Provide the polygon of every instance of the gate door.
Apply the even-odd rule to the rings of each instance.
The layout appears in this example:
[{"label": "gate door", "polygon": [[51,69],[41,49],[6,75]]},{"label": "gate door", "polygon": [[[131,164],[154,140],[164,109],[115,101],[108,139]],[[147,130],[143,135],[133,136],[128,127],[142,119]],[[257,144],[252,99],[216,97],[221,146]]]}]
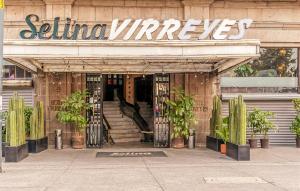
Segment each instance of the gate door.
[{"label": "gate door", "polygon": [[170,84],[169,80],[170,80],[169,74],[157,74],[155,75],[154,76],[154,94],[153,98],[154,100],[153,104],[154,112],[154,147],[169,147],[170,145],[170,125],[168,120],[165,114],[167,107],[165,103],[164,103],[167,98],[168,100],[170,93]]},{"label": "gate door", "polygon": [[87,111],[87,116],[88,124],[86,136],[87,143],[87,147],[91,148],[94,147],[102,147],[104,143],[103,119],[103,78],[101,74],[87,74],[86,79],[86,86],[88,93],[87,102],[91,104],[92,108],[91,109]]}]

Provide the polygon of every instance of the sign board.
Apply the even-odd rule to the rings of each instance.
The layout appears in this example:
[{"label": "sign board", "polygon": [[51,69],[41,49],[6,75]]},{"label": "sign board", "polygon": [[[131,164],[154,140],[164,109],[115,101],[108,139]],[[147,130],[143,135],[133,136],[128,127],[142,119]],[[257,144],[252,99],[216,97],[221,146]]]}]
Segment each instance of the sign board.
[{"label": "sign board", "polygon": [[[215,40],[238,40],[243,38],[247,29],[248,29],[254,20],[246,18],[241,20],[221,19],[216,19],[212,20],[206,19],[202,20],[192,19],[188,19],[183,25],[182,21],[175,19],[169,19],[162,21],[153,18],[145,19],[126,19],[122,21],[115,19],[111,23],[108,35],[106,36],[107,25],[102,23],[95,24],[92,28],[85,24],[79,24],[69,18],[66,19],[63,24],[63,28],[60,28],[62,23],[61,22],[60,17],[56,17],[52,23],[43,23],[38,27],[35,23],[41,21],[37,15],[31,14],[26,17],[25,21],[30,29],[25,29],[20,32],[20,37],[23,39],[39,39],[48,40],[50,39],[59,40],[112,40],[121,39],[126,41],[129,40],[142,40],[144,37],[148,40],[161,40],[165,39],[172,40],[204,40],[210,38],[210,37]],[[197,39],[192,38],[192,34],[197,36]],[[59,31],[63,31],[60,35]],[[233,30],[234,27],[238,30]]]},{"label": "sign board", "polygon": [[4,7],[4,0],[0,0],[0,9],[3,9]]}]

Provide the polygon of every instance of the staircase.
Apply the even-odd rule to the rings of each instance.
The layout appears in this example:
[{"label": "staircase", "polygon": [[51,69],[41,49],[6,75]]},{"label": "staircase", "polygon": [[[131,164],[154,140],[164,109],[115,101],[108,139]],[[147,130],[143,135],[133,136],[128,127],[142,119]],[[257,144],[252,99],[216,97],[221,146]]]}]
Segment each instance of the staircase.
[{"label": "staircase", "polygon": [[146,102],[138,102],[138,104],[140,108],[139,112],[140,114],[144,119],[147,123],[150,130],[153,131],[153,110],[151,106]]},{"label": "staircase", "polygon": [[119,101],[105,101],[103,104],[103,112],[111,128],[109,131],[112,138],[115,143],[136,142],[140,142],[142,138],[142,134],[141,134],[139,129],[135,124],[133,120],[128,117],[123,115],[120,110],[119,105]]}]

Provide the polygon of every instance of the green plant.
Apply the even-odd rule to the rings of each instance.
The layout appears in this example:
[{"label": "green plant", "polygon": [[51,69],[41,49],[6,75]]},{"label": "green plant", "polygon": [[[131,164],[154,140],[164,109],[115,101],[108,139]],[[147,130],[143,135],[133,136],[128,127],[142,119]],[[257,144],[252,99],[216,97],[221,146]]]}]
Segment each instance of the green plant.
[{"label": "green plant", "polygon": [[218,138],[222,139],[224,142],[225,145],[228,141],[229,143],[229,133],[228,122],[229,118],[227,117],[223,118],[222,128],[221,126],[221,128],[216,130],[216,134]]},{"label": "green plant", "polygon": [[229,131],[229,142],[240,145],[242,145],[246,144],[246,134],[247,118],[246,105],[244,101],[242,96],[241,95],[234,99],[230,100],[229,101],[229,117],[228,121]]},{"label": "green plant", "polygon": [[[5,142],[6,142],[6,131],[5,124],[2,129],[2,141]],[[6,111],[4,111],[0,113],[1,116],[2,114],[1,118],[2,117],[1,119],[4,121],[8,120],[7,119],[7,116],[8,112]]]},{"label": "green plant", "polygon": [[293,122],[292,123],[291,127],[290,128],[293,133],[295,133],[297,138],[300,138],[300,115],[297,115]]},{"label": "green plant", "polygon": [[25,118],[26,136],[29,136],[30,134],[30,119],[32,114],[33,108],[28,106],[27,105],[24,109]]},{"label": "green plant", "polygon": [[82,114],[83,111],[90,108],[90,104],[86,103],[86,99],[87,93],[86,91],[80,92],[82,91],[78,91],[73,93],[63,101],[59,111],[57,114],[57,118],[61,123],[70,124],[74,124],[76,134],[77,133],[81,133],[86,126],[87,122],[85,115]]},{"label": "green plant", "polygon": [[256,135],[257,134],[261,131],[262,127],[266,124],[266,120],[267,120],[265,112],[260,110],[256,108],[254,108],[254,110],[248,114],[248,127],[250,128],[251,132],[251,138],[254,139]]},{"label": "green plant", "polygon": [[294,98],[296,99],[292,99],[292,101],[294,105],[294,109],[299,113],[300,111],[300,98]]},{"label": "green plant", "polygon": [[6,140],[9,145],[10,146],[15,147],[13,146],[18,146],[24,144],[25,144],[26,135],[25,128],[25,122],[24,107],[25,107],[24,103],[24,99],[20,97],[15,93],[13,97],[9,100],[9,106],[8,113],[6,121]]},{"label": "green plant", "polygon": [[267,137],[268,132],[272,129],[276,129],[276,128],[275,124],[271,121],[270,122],[269,118],[272,118],[276,115],[272,112],[268,111],[262,111],[258,109],[257,108],[258,112],[258,116],[259,118],[257,119],[259,123],[259,124],[258,128],[260,133],[263,134],[263,135],[266,140],[268,136]]},{"label": "green plant", "polygon": [[169,99],[165,101],[165,103],[168,107],[166,114],[167,117],[170,121],[174,128],[173,127],[172,138],[174,138],[183,137],[188,138],[189,134],[189,128],[191,124],[196,122],[193,111],[194,101],[192,97],[190,96],[186,96],[184,91],[180,88],[172,90],[175,94],[175,101],[173,101]]},{"label": "green plant", "polygon": [[39,139],[44,137],[45,136],[44,121],[44,109],[43,102],[39,101],[37,101],[33,109],[32,114],[30,118],[30,139],[33,140]]},{"label": "green plant", "polygon": [[249,64],[245,64],[243,65],[242,65],[236,68],[234,71],[237,77],[248,77],[254,75],[255,71],[253,70],[251,65]]},{"label": "green plant", "polygon": [[214,96],[213,100],[213,104],[212,115],[210,119],[210,134],[212,137],[216,137],[216,130],[222,127],[222,104],[221,100],[218,96]]}]

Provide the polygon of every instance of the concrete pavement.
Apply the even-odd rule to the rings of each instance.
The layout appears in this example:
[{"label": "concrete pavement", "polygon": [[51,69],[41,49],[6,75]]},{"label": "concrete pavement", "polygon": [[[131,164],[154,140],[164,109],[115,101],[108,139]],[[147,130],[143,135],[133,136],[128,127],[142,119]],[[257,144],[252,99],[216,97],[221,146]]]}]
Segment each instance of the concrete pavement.
[{"label": "concrete pavement", "polygon": [[[132,149],[110,148],[99,150],[74,150],[70,149],[58,150],[49,150],[39,154],[33,154],[21,162],[17,163],[4,163],[5,173],[0,175],[0,191],[68,191],[73,190],[77,191],[110,190],[147,190],[151,191],[162,190],[208,191],[220,190],[224,191],[247,190],[268,190],[272,191],[289,190],[300,190],[300,149],[289,147],[273,147],[267,150],[259,149],[251,151],[251,162],[240,162],[234,161],[216,152],[201,148],[195,150],[181,149],[183,150],[167,149],[139,148]],[[97,151],[145,151],[148,150],[162,150],[166,152],[169,157],[153,158],[96,158],[95,156]]]}]

